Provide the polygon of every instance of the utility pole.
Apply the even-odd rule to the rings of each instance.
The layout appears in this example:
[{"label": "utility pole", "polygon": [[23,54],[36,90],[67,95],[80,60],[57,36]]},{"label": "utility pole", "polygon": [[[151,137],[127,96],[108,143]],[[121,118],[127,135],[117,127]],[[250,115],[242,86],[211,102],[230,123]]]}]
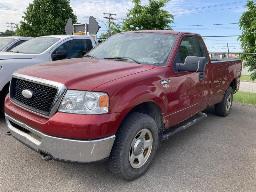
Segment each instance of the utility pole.
[{"label": "utility pole", "polygon": [[227,44],[227,48],[228,52],[227,58],[229,58],[230,51],[228,42]]},{"label": "utility pole", "polygon": [[105,13],[103,14],[108,16],[103,17],[108,20],[108,35],[110,38],[111,34],[111,23],[113,20],[117,20],[112,16],[116,16],[116,14],[110,13]]},{"label": "utility pole", "polygon": [[8,23],[6,23],[8,29],[9,27],[10,31],[14,31],[17,26],[17,24],[12,22]]}]

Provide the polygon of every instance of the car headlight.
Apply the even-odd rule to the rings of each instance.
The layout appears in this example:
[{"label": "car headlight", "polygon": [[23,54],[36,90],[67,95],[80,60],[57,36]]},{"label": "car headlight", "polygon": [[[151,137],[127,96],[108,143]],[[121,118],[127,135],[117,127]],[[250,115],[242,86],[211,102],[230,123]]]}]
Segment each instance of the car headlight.
[{"label": "car headlight", "polygon": [[109,98],[107,94],[106,93],[94,92],[82,91],[68,90],[65,95],[63,100],[62,101],[60,106],[59,109],[60,112],[70,113],[79,114],[101,114],[108,113],[109,109]]}]

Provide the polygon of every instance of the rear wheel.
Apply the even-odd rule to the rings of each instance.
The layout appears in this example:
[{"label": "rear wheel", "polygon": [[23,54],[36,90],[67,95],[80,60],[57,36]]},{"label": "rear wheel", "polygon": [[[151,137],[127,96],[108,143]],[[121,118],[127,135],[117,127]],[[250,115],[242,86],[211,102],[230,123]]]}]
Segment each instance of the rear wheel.
[{"label": "rear wheel", "polygon": [[153,118],[147,115],[139,113],[132,113],[125,121],[123,125],[121,126],[116,138],[109,160],[109,167],[110,171],[127,180],[133,180],[139,177],[145,173],[148,169],[156,153],[158,147],[159,141],[159,133],[157,125]]},{"label": "rear wheel", "polygon": [[226,116],[230,114],[232,108],[233,100],[233,90],[230,86],[225,93],[224,97],[221,103],[216,104],[215,107],[215,112],[217,115],[225,117]]}]

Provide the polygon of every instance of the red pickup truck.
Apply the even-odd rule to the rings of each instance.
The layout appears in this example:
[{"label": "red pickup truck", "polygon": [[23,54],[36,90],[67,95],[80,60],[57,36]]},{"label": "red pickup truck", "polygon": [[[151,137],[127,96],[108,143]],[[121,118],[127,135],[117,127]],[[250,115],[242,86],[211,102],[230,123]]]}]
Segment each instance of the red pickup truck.
[{"label": "red pickup truck", "polygon": [[54,62],[30,67],[17,71],[13,76],[10,87],[10,95],[6,98],[5,105],[6,120],[12,136],[34,150],[41,154],[46,161],[51,159],[85,163],[107,159],[109,170],[127,180],[133,180],[144,174],[152,162],[161,141],[194,124],[207,116],[203,111],[210,106],[215,106],[216,115],[227,116],[230,112],[232,107],[233,95],[239,88],[241,69],[241,60],[211,61],[202,38],[196,34],[167,31],[140,31],[121,33],[113,36],[90,52],[85,58]]}]

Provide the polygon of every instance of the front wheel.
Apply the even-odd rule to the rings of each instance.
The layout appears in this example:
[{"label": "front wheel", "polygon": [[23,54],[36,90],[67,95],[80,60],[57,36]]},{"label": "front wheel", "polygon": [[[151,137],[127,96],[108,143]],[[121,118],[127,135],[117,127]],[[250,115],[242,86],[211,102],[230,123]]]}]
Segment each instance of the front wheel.
[{"label": "front wheel", "polygon": [[7,91],[3,91],[1,92],[0,93],[0,117],[4,117],[4,109],[5,97],[7,96],[8,92]]},{"label": "front wheel", "polygon": [[233,90],[230,86],[225,93],[224,97],[221,103],[216,104],[215,107],[215,112],[217,115],[225,117],[229,115],[231,111],[233,102]]},{"label": "front wheel", "polygon": [[126,119],[124,123],[120,128],[109,159],[109,170],[115,174],[127,180],[133,180],[139,177],[145,173],[148,169],[155,155],[158,148],[159,140],[159,130],[156,123],[153,118],[147,115],[139,113],[133,113]]}]

